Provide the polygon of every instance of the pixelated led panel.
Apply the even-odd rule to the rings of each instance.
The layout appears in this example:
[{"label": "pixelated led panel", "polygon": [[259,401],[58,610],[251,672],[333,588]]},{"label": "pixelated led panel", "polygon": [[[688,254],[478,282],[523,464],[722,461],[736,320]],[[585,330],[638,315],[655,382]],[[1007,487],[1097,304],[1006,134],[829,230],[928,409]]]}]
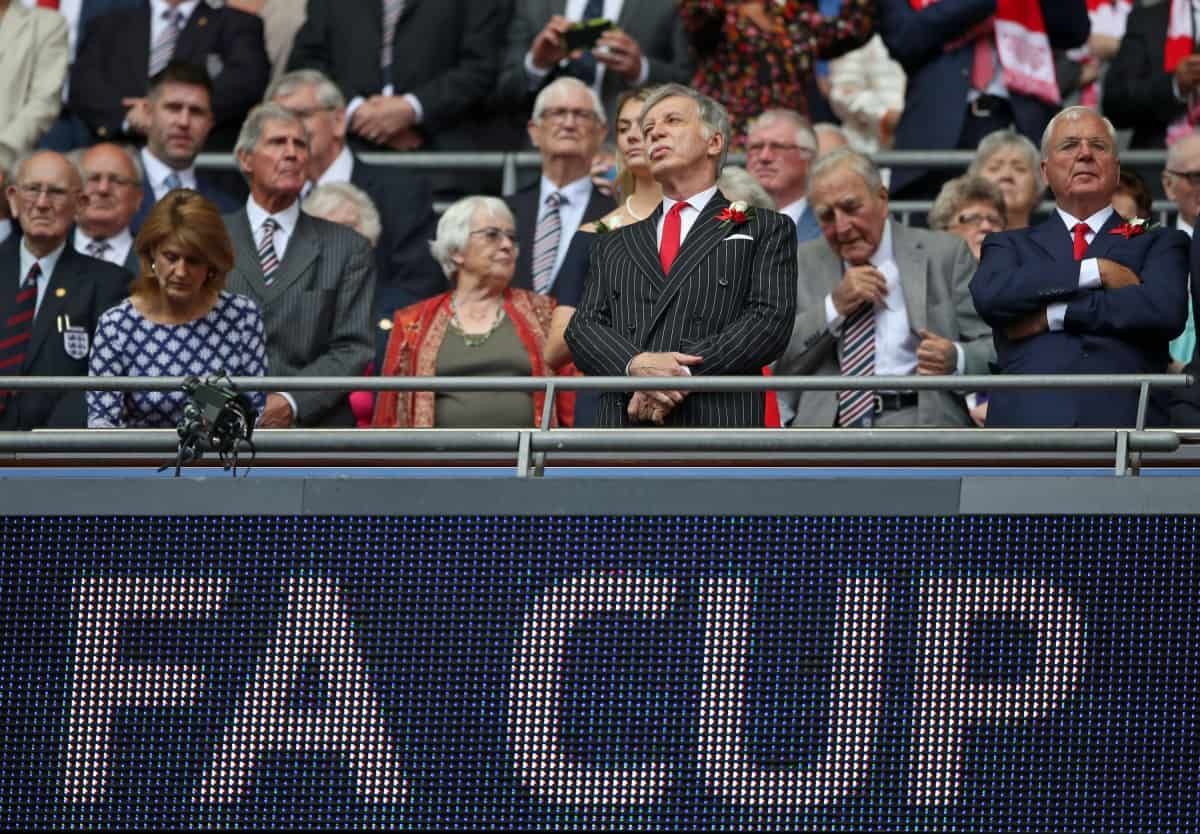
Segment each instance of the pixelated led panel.
[{"label": "pixelated led panel", "polygon": [[1197,770],[1197,519],[1189,517],[719,518],[477,518],[0,518],[0,730],[0,825],[275,826],[768,828],[781,830],[1176,831],[1200,829]]}]

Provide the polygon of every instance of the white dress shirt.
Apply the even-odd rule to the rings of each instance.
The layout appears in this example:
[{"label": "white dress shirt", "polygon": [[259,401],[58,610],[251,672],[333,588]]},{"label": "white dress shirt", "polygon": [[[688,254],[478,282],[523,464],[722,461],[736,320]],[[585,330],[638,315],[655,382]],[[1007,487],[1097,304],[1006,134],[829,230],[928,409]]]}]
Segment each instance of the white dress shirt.
[{"label": "white dress shirt", "polygon": [[42,258],[35,257],[26,247],[24,239],[19,249],[19,260],[18,289],[35,262],[39,264],[41,271],[37,281],[37,298],[35,304],[35,317],[40,308],[50,279],[53,274],[55,267],[66,245],[65,241],[54,250]]},{"label": "white dress shirt", "polygon": [[[887,291],[882,304],[875,307],[875,376],[904,376],[914,374],[918,366],[917,351],[921,340],[911,327],[893,246],[892,221],[887,220],[879,245],[869,261],[885,278]],[[838,313],[830,293],[825,299],[826,320],[831,336],[838,339],[846,318]],[[965,354],[961,345],[955,341],[956,363],[954,374],[961,375],[965,367]],[[843,263],[844,271],[852,267],[849,263]]]},{"label": "white dress shirt", "polygon": [[[531,51],[527,51],[524,61],[530,91],[538,89],[551,69],[541,70],[534,65]],[[563,17],[572,22],[580,22],[588,0],[567,0]],[[615,24],[619,19],[623,5],[623,0],[604,0],[603,17]],[[649,73],[649,61],[643,51],[639,76],[630,86],[639,86],[646,83]],[[591,88],[600,95],[607,67],[597,60],[595,80]]]},{"label": "white dress shirt", "polygon": [[799,226],[801,217],[807,208],[808,204],[807,199],[802,197],[801,199],[787,205],[780,209],[779,212],[788,216],[793,220],[797,227]]},{"label": "white dress shirt", "polygon": [[[681,227],[680,242],[681,247],[687,235],[697,219],[700,212],[715,195],[718,187],[715,185],[684,200],[689,206],[681,211],[680,216]],[[656,238],[659,249],[661,250],[664,223],[667,215],[672,208],[678,201],[664,195],[661,214],[656,224]]]},{"label": "white dress shirt", "polygon": [[348,147],[343,146],[342,150],[315,182],[317,186],[329,183],[341,183],[350,182],[352,176],[354,164],[354,158]]},{"label": "white dress shirt", "polygon": [[5,219],[0,221],[0,243],[2,243],[8,239],[12,232],[12,220]]},{"label": "white dress shirt", "polygon": [[196,172],[194,166],[179,170],[174,169],[153,155],[146,146],[139,151],[146,175],[154,194],[155,201],[161,200],[170,190],[166,183],[167,178],[173,173],[180,179],[181,187],[197,190]]},{"label": "white dress shirt", "polygon": [[549,210],[546,201],[550,194],[556,192],[560,194],[563,199],[558,208],[560,220],[560,233],[556,255],[552,270],[551,287],[565,258],[571,239],[579,228],[594,188],[589,174],[560,188],[543,175],[540,180],[537,223],[540,223],[543,217]]},{"label": "white dress shirt", "polygon": [[1177,217],[1175,225],[1176,229],[1185,233],[1191,238],[1193,235],[1194,229],[1192,225],[1187,223],[1182,217]]},{"label": "white dress shirt", "polygon": [[[1094,258],[1087,258],[1080,261],[1080,272],[1078,285],[1080,289],[1093,289],[1101,286],[1098,260]],[[1115,210],[1109,205],[1082,221],[1088,226],[1085,238],[1089,246]],[[1061,302],[1048,305],[1046,311],[1048,328],[1052,331],[1063,331],[1067,307],[1067,303]],[[1075,226],[1081,221],[1060,208],[1055,209],[1064,223],[1069,238],[1073,240]]]},{"label": "white dress shirt", "polygon": [[300,213],[299,199],[295,201],[282,211],[271,214],[257,204],[252,195],[247,200],[246,209],[255,246],[261,245],[262,237],[262,226],[268,217],[274,218],[277,225],[273,233],[273,243],[277,259],[282,265],[290,239],[294,232]]},{"label": "white dress shirt", "polygon": [[[109,263],[119,266],[124,267],[133,245],[133,238],[130,230],[127,226],[117,234],[104,240],[109,246],[108,250],[103,255],[101,259]],[[85,254],[90,254],[87,247],[95,240],[77,226],[74,235],[74,247],[76,251]]]}]

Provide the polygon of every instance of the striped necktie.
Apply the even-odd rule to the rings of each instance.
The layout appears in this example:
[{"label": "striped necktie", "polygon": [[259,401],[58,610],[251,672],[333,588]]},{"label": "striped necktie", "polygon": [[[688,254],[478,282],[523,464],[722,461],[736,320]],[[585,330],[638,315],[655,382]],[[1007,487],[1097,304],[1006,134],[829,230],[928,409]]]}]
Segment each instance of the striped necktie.
[{"label": "striped necktie", "polygon": [[148,70],[149,77],[155,76],[165,68],[173,55],[176,43],[184,24],[183,13],[176,8],[172,7],[164,11],[162,17],[166,23],[151,47]]},{"label": "striped necktie", "polygon": [[279,227],[279,223],[269,216],[261,225],[261,236],[258,248],[258,253],[261,267],[264,278],[264,285],[268,287],[272,284],[274,273],[278,270],[279,263],[274,244],[274,233]]},{"label": "striped necktie", "polygon": [[532,285],[535,292],[548,294],[553,282],[553,269],[556,261],[561,235],[561,226],[560,205],[566,202],[560,193],[552,192],[546,199],[547,210],[537,224],[532,255]]},{"label": "striped necktie", "polygon": [[104,239],[97,239],[91,241],[86,248],[87,254],[94,258],[105,260],[105,256],[112,248],[110,244]]},{"label": "striped necktie", "polygon": [[168,192],[183,187],[182,181],[177,172],[172,171],[164,178],[163,183]]},{"label": "striped necktie", "polygon": [[383,72],[383,82],[385,86],[391,82],[391,69],[393,61],[393,48],[396,26],[404,8],[404,0],[382,0],[383,8],[383,35],[381,47],[381,68]]},{"label": "striped necktie", "polygon": [[[864,303],[845,320],[842,336],[842,348],[839,360],[841,374],[845,376],[869,376],[875,374],[875,310],[872,304]],[[874,392],[867,390],[843,390],[838,392],[838,404],[837,423],[839,427],[855,427],[874,409]]]},{"label": "striped necktie", "polygon": [[[32,332],[32,325],[36,309],[37,293],[37,280],[41,273],[40,265],[36,261],[18,288],[14,305],[0,332],[0,375],[16,375],[20,373],[23,366]],[[0,391],[0,413],[6,410],[12,391]]]}]

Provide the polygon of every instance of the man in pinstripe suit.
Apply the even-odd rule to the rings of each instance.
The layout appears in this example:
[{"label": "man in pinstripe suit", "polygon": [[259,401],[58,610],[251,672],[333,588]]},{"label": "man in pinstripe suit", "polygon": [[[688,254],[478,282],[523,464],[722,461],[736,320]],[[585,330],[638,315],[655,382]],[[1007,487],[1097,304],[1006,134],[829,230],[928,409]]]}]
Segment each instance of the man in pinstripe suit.
[{"label": "man in pinstripe suit", "polygon": [[[368,241],[349,228],[300,213],[298,197],[307,178],[308,134],[299,118],[276,103],[267,103],[252,109],[237,140],[236,157],[252,191],[244,208],[224,217],[236,252],[236,262],[227,284],[231,291],[249,296],[258,304],[264,320],[270,373],[281,376],[360,376],[373,354],[370,314],[375,281],[374,257]],[[355,423],[345,392],[333,391],[270,392],[259,424],[264,427],[353,427]]]},{"label": "man in pinstripe suit", "polygon": [[[653,175],[663,186],[664,202],[648,219],[603,235],[594,245],[587,289],[565,335],[578,368],[591,375],[669,376],[757,374],[786,347],[795,313],[797,268],[794,223],[785,216],[766,210],[734,212],[715,184],[729,147],[729,116],[719,104],[687,87],[669,83],[646,101],[640,119]],[[601,400],[597,424],[612,427],[647,423],[695,427],[750,427],[763,425],[764,399],[761,392],[694,393],[657,391],[634,394],[606,393]]]}]

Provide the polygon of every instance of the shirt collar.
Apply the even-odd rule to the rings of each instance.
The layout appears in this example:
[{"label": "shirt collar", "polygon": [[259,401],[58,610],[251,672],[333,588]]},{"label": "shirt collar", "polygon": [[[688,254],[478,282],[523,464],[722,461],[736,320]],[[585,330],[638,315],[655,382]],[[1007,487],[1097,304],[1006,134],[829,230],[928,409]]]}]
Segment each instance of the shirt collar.
[{"label": "shirt collar", "polygon": [[299,217],[300,209],[299,200],[295,200],[286,208],[281,211],[271,214],[257,204],[252,195],[247,200],[246,209],[250,226],[256,240],[260,229],[267,217],[273,217],[279,225],[282,232],[288,237],[292,235]]},{"label": "shirt collar", "polygon": [[778,211],[788,216],[798,225],[800,220],[806,209],[808,204],[807,198],[803,197],[798,200],[783,207]]},{"label": "shirt collar", "polygon": [[23,281],[35,262],[41,266],[41,276],[38,282],[47,281],[52,276],[57,263],[65,248],[66,244],[66,239],[54,250],[41,258],[36,258],[26,247],[26,241],[22,240],[19,250],[20,266],[19,281]]},{"label": "shirt collar", "polygon": [[[183,15],[183,19],[185,23],[189,20],[194,10],[199,4],[200,0],[186,0],[175,7]],[[172,6],[164,0],[150,0],[152,19],[160,19],[165,11]]]},{"label": "shirt collar", "polygon": [[354,158],[348,147],[343,146],[342,150],[318,179],[316,184],[320,185],[329,182],[347,182],[351,180],[354,164]]},{"label": "shirt collar", "polygon": [[194,166],[190,166],[184,169],[177,170],[172,168],[152,154],[147,147],[143,147],[141,155],[147,178],[153,191],[165,187],[165,180],[170,174],[175,173],[185,187],[195,188],[196,183]]},{"label": "shirt collar", "polygon": [[1089,217],[1082,220],[1071,215],[1060,207],[1055,208],[1064,223],[1068,232],[1073,232],[1074,227],[1080,222],[1086,223],[1092,233],[1097,235],[1114,211],[1111,205],[1104,207]]},{"label": "shirt collar", "polygon": [[6,240],[12,233],[12,221],[7,219],[3,220],[0,220],[0,242]]},{"label": "shirt collar", "polygon": [[543,175],[540,182],[539,207],[544,206],[547,197],[552,193],[556,192],[562,195],[567,203],[572,205],[585,206],[591,195],[592,187],[590,174],[569,183],[562,187],[558,187]]},{"label": "shirt collar", "polygon": [[698,211],[702,210],[715,195],[718,189],[717,185],[715,184],[709,188],[689,197],[682,201],[678,201],[664,195],[663,200],[663,212],[664,216],[670,211],[677,202],[686,202],[694,209]]},{"label": "shirt collar", "polygon": [[[104,239],[114,252],[128,250],[132,245],[132,235],[128,226],[116,234]],[[78,225],[75,230],[74,241],[74,247],[76,251],[86,254],[87,246],[96,239],[86,234]]]},{"label": "shirt collar", "polygon": [[1192,225],[1187,223],[1182,217],[1177,217],[1176,224],[1176,229],[1185,232],[1189,237],[1193,236],[1194,229]]},{"label": "shirt collar", "polygon": [[894,253],[892,227],[892,221],[889,219],[885,221],[882,237],[876,249],[869,260],[870,264],[878,268],[885,264],[895,260]]}]

